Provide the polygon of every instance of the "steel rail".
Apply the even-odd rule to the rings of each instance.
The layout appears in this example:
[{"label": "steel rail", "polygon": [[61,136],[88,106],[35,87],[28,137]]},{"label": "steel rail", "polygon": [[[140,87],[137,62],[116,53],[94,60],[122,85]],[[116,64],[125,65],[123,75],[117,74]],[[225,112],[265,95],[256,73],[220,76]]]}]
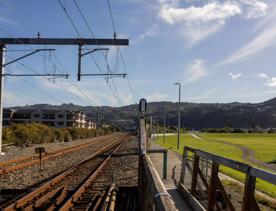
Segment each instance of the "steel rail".
[{"label": "steel rail", "polygon": [[[36,164],[40,162],[39,157],[35,156],[30,156],[28,157],[23,157],[15,159],[10,160],[0,163],[0,171],[0,175],[8,173],[14,171],[19,170],[26,167]],[[42,158],[42,161],[48,160],[48,159],[52,158],[69,153],[77,151],[89,146],[98,144],[102,142],[107,141],[110,136],[109,134],[108,136],[100,137],[92,142],[82,144],[58,150],[48,153],[46,153],[45,157]],[[20,163],[18,164],[16,166],[16,163]]]},{"label": "steel rail", "polygon": [[[101,140],[105,138],[107,138],[113,135],[106,135],[104,136],[94,137],[95,140],[92,141],[94,142],[85,143],[77,145],[70,147],[66,147],[66,148],[53,151],[52,151],[48,153],[46,152],[47,155],[49,155],[53,154],[67,150],[73,149],[76,148],[83,146],[84,146],[95,143],[94,141],[97,141]],[[0,164],[0,168],[1,167],[12,164],[14,163],[23,161],[27,159],[31,159],[30,160],[35,158],[37,156],[30,156],[26,157],[21,157],[14,159],[9,160],[1,162]]]},{"label": "steel rail", "polygon": [[[35,202],[46,194],[49,194],[49,192],[54,190],[60,187],[59,183],[61,183],[64,179],[75,171],[76,171],[84,164],[95,158],[97,156],[108,151],[117,145],[128,136],[124,134],[120,134],[113,137],[112,138],[112,142],[99,149],[93,154],[89,157],[84,160],[81,161],[75,165],[69,168],[60,174],[56,177],[37,188],[17,200],[11,204],[1,209],[4,211],[12,211],[20,209],[25,209],[23,208],[28,207],[28,209],[34,208],[35,204]],[[57,201],[60,203],[63,200],[53,200],[53,203],[57,203]],[[52,204],[51,207],[55,206],[56,205]],[[49,196],[45,198],[49,199]]]},{"label": "steel rail", "polygon": [[84,194],[94,181],[95,179],[102,170],[113,155],[123,144],[132,139],[131,136],[120,143],[110,154],[98,167],[90,176],[79,188],[64,204],[59,210],[62,211],[66,211],[71,209],[74,207],[74,203],[75,203],[80,199],[81,199],[82,194]]},{"label": "steel rail", "polygon": [[[27,160],[27,159],[31,160],[37,157],[35,156],[30,156],[26,157],[21,157],[14,159],[9,160],[1,162],[0,165],[0,167],[3,167],[17,162],[21,162]],[[45,153],[48,155],[54,154],[60,152],[64,151],[68,149],[68,150],[76,148],[87,145],[92,144],[94,143],[84,143],[82,144],[77,145],[70,147],[69,147],[62,149],[50,152],[51,153]],[[99,136],[101,137],[97,137],[96,141],[100,140],[104,137]],[[104,136],[107,137],[109,136]],[[102,138],[100,139],[97,138]]]}]

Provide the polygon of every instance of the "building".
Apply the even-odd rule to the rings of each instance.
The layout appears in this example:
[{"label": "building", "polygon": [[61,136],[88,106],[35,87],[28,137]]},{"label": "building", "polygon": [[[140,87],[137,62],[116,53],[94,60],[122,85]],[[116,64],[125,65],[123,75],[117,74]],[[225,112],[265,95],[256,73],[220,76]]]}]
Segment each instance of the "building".
[{"label": "building", "polygon": [[3,111],[3,126],[7,126],[13,123],[18,124],[38,123],[45,124],[52,127],[61,128],[70,127],[95,129],[97,124],[87,119],[87,116],[82,112],[76,112],[65,110],[31,110],[21,109],[17,110],[5,109]]}]

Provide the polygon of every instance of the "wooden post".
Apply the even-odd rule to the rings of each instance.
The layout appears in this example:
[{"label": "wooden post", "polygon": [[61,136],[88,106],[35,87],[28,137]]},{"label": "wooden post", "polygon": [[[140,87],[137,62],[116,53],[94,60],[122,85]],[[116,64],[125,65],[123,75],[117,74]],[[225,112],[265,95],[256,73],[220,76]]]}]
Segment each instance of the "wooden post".
[{"label": "wooden post", "polygon": [[166,149],[163,153],[163,179],[167,179],[167,156],[168,152]]},{"label": "wooden post", "polygon": [[194,155],[193,169],[192,172],[192,178],[191,191],[192,195],[196,196],[195,195],[196,193],[197,179],[198,172],[199,166],[199,156],[195,154]]},{"label": "wooden post", "polygon": [[143,123],[144,119],[140,119],[140,125],[139,123],[140,128],[139,133],[139,162],[138,177],[139,191],[138,195],[139,205],[139,210],[143,208],[143,195],[145,187],[143,186],[145,185],[144,178],[145,177],[143,173],[143,142],[142,138],[143,138],[145,130],[144,125]]},{"label": "wooden post", "polygon": [[212,211],[214,210],[215,200],[216,186],[217,188],[216,182],[217,184],[218,175],[219,165],[217,163],[213,162],[212,164],[211,175],[209,187],[208,194],[208,211]]},{"label": "wooden post", "polygon": [[182,165],[181,170],[180,183],[184,184],[185,176],[186,167],[187,159],[188,152],[185,146],[183,150]]},{"label": "wooden post", "polygon": [[242,211],[248,211],[253,210],[253,206],[252,208],[253,202],[255,189],[256,177],[251,176],[249,171],[250,171],[251,168],[248,168],[246,176],[245,186],[244,193],[242,209]]}]

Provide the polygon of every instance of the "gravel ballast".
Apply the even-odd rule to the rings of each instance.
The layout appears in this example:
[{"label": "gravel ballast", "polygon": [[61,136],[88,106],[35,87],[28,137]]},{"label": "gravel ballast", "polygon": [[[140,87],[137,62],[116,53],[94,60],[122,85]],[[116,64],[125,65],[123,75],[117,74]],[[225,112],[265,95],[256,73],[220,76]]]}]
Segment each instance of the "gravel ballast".
[{"label": "gravel ballast", "polygon": [[[35,185],[42,181],[47,179],[61,172],[84,159],[90,156],[102,147],[111,142],[108,138],[106,141],[99,143],[95,145],[89,145],[89,146],[76,151],[65,154],[61,156],[54,157],[47,160],[42,163],[42,171],[40,171],[40,166],[36,164],[23,169],[6,174],[0,175],[0,189],[26,189],[31,186]],[[88,141],[94,141],[92,140],[85,140]]]}]

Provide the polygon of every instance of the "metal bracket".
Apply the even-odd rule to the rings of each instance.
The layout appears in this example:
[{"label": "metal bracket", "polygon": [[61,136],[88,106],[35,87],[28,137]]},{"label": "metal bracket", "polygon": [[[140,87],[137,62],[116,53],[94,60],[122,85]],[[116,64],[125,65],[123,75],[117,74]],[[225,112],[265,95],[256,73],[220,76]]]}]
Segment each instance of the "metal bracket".
[{"label": "metal bracket", "polygon": [[69,74],[16,74],[10,73],[6,73],[1,75],[2,77],[5,76],[21,77],[41,77],[45,76],[48,77],[46,76],[57,77],[63,77],[67,79],[69,76]]},{"label": "metal bracket", "polygon": [[7,63],[2,65],[2,67],[4,67],[8,65],[18,61],[29,56],[39,52],[42,51],[53,51],[56,49],[37,49],[32,52],[18,58],[11,61]]}]

